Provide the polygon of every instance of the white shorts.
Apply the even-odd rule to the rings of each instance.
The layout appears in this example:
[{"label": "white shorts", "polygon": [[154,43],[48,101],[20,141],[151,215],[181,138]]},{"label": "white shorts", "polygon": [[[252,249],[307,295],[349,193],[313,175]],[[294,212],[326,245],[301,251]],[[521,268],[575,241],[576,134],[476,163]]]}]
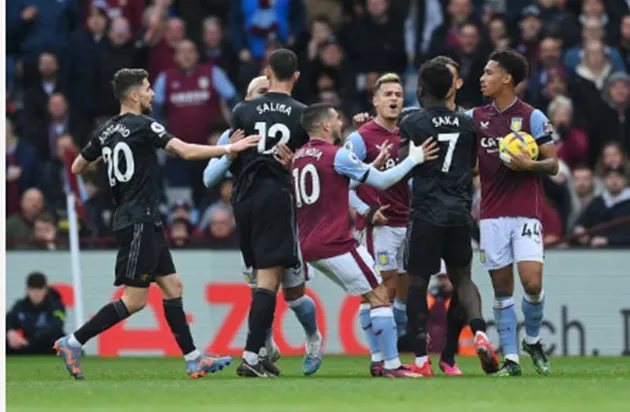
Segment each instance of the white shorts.
[{"label": "white shorts", "polygon": [[404,256],[406,244],[407,227],[377,226],[375,227],[367,227],[361,231],[360,237],[360,241],[367,249],[376,261],[378,267],[381,272],[390,271],[396,271],[399,273],[404,273]]},{"label": "white shorts", "polygon": [[503,217],[499,218],[485,219],[480,220],[480,261],[487,270],[496,270],[521,261],[532,261],[543,262],[544,255],[542,225],[538,219],[522,217]]},{"label": "white shorts", "polygon": [[363,245],[359,245],[356,249],[341,255],[330,258],[309,262],[310,265],[342,287],[348,294],[356,296],[363,295],[373,290],[382,283],[382,279],[375,266],[374,261],[366,249]]}]

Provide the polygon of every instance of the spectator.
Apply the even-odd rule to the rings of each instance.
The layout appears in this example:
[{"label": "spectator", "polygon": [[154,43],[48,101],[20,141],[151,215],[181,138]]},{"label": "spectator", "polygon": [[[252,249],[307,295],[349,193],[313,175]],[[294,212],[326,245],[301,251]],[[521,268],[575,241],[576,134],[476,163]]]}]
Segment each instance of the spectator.
[{"label": "spectator", "polygon": [[[63,82],[59,73],[59,64],[57,56],[49,52],[43,52],[39,58],[39,81],[26,82],[27,88],[24,100],[24,117],[22,120],[24,127],[25,135],[30,139],[37,139],[37,136],[45,127],[47,115],[48,99],[54,94],[61,93],[65,93],[65,87]],[[39,147],[36,140],[31,140],[31,143]],[[47,154],[45,151],[41,154]]]},{"label": "spectator", "polygon": [[624,15],[621,21],[620,35],[619,50],[622,56],[624,63],[627,68],[630,68],[630,14],[626,14],[628,15]]},{"label": "spectator", "polygon": [[604,175],[607,169],[615,169],[620,167],[626,169],[630,166],[630,162],[627,154],[618,142],[610,142],[605,144],[603,148],[595,170],[597,178],[603,178]]},{"label": "spectator", "polygon": [[100,57],[100,61],[98,65],[98,76],[97,81],[98,85],[99,115],[106,116],[113,116],[119,112],[119,103],[114,96],[112,89],[111,82],[116,72],[122,68],[131,67],[140,67],[144,66],[143,58],[145,53],[141,51],[132,38],[129,22],[123,17],[119,17],[112,20],[108,32],[108,41]]},{"label": "spectator", "polygon": [[507,20],[502,16],[498,15],[492,17],[488,23],[488,33],[489,37],[492,47],[492,49],[496,50],[507,49],[510,45],[510,40]]},{"label": "spectator", "polygon": [[107,11],[107,4],[102,0],[99,2],[93,2],[87,20],[86,28],[78,30],[71,36],[68,61],[70,81],[68,85],[68,98],[73,116],[80,118],[86,123],[91,125],[97,115],[98,103],[97,95],[98,91],[98,69],[101,59],[101,54],[105,51],[108,41],[106,35],[108,22]]},{"label": "spectator", "polygon": [[573,231],[576,222],[579,217],[595,198],[595,182],[592,170],[585,166],[578,166],[573,171],[573,186],[578,199],[578,202],[569,221],[569,230]]},{"label": "spectator", "polygon": [[66,98],[61,94],[55,94],[49,99],[48,106],[48,122],[38,139],[40,146],[45,144],[45,148],[39,150],[45,150],[47,160],[56,153],[58,136],[69,134],[73,136],[78,144],[87,140],[88,136],[88,128],[81,118],[70,116]]},{"label": "spectator", "polygon": [[[179,68],[168,70],[159,76],[155,84],[155,93],[154,104],[156,115],[164,118],[168,124],[170,132],[186,142],[204,144],[206,139],[206,133],[210,125],[218,120],[229,118],[229,111],[225,110],[222,117],[222,105],[228,104],[231,108],[240,100],[233,85],[222,70],[216,66],[198,64],[199,58],[196,46],[192,41],[184,40],[178,45],[176,57]],[[197,205],[203,198],[205,189],[200,178],[207,161],[194,162],[186,161],[177,157],[168,157],[166,164],[165,176],[169,187],[178,188],[192,188],[192,198]]]},{"label": "spectator", "polygon": [[281,43],[292,46],[306,29],[306,11],[303,0],[243,0],[230,2],[230,6],[228,18],[228,28],[230,39],[242,63],[246,63],[254,59],[262,59],[265,53],[265,44],[270,37],[277,38]]},{"label": "spectator", "polygon": [[191,245],[191,238],[192,226],[189,220],[182,218],[175,218],[170,225],[168,237],[170,241],[171,246],[175,248],[183,248]]},{"label": "spectator", "polygon": [[54,354],[53,346],[55,341],[64,335],[64,326],[66,312],[59,293],[53,288],[48,287],[46,276],[39,272],[33,272],[27,277],[26,286],[26,296],[14,303],[6,316],[6,355],[50,355]]},{"label": "spectator", "polygon": [[[602,194],[593,200],[585,210],[578,220],[575,232],[582,233],[586,230],[603,223],[610,222],[623,217],[630,217],[630,189],[628,185],[627,171],[620,167],[606,169],[604,176],[604,190]],[[591,236],[587,235],[580,237],[579,242],[592,247],[619,246],[630,246],[630,231],[627,224],[625,225],[612,227]]]},{"label": "spectator", "polygon": [[477,22],[471,20],[460,25],[457,33],[459,46],[447,52],[447,54],[460,64],[460,76],[463,80],[463,86],[458,90],[456,99],[458,105],[465,107],[471,107],[481,105],[482,101],[482,96],[479,84],[479,80],[482,74],[488,58],[489,52],[482,42],[481,29]]},{"label": "spectator", "polygon": [[57,223],[53,216],[49,212],[44,212],[35,219],[34,226],[34,243],[32,247],[42,250],[55,250],[58,248],[57,229]]},{"label": "spectator", "polygon": [[142,28],[143,16],[147,0],[88,0],[91,4],[92,7],[85,7],[84,14],[84,21],[88,26],[91,13],[91,8],[97,7],[106,11],[108,19],[112,21],[115,19],[124,18],[130,25],[131,35],[135,37],[139,35]]},{"label": "spectator", "polygon": [[219,199],[207,208],[203,214],[200,222],[198,226],[201,231],[205,230],[209,224],[210,224],[213,212],[217,209],[223,209],[232,212],[231,198],[233,189],[233,183],[231,179],[226,179],[221,182],[219,189]]},{"label": "spectator", "polygon": [[110,225],[112,207],[109,193],[104,193],[101,189],[100,182],[95,174],[88,174],[84,176],[84,183],[86,195],[84,206],[86,210],[88,227],[85,232],[89,232],[93,236],[104,236],[110,233],[109,229]]},{"label": "spectator", "polygon": [[368,72],[365,76],[365,87],[359,91],[357,96],[356,103],[357,110],[355,112],[357,113],[362,112],[366,112],[370,113],[373,112],[374,106],[373,101],[373,97],[376,84],[377,81],[380,76],[378,72]]},{"label": "spectator", "polygon": [[58,216],[65,216],[67,204],[65,188],[66,182],[64,159],[64,153],[67,151],[78,154],[79,150],[73,138],[70,134],[65,133],[58,136],[55,142],[54,156],[44,164],[41,186],[49,210],[53,211]]},{"label": "spectator", "polygon": [[345,47],[352,61],[356,62],[356,68],[359,73],[365,73],[371,71],[402,73],[405,71],[407,63],[407,55],[405,47],[404,30],[404,16],[396,14],[391,10],[389,0],[367,0],[367,14],[356,21],[353,26],[351,41]]},{"label": "spectator", "polygon": [[573,124],[573,103],[568,97],[560,96],[554,99],[550,104],[547,112],[550,120],[555,126],[553,137],[558,151],[558,157],[566,163],[571,170],[581,164],[586,164],[588,160],[589,139],[587,134]]},{"label": "spectator", "polygon": [[470,0],[448,0],[446,21],[433,32],[429,49],[430,55],[442,54],[447,50],[457,49],[459,46],[459,38],[458,33],[460,25],[474,18],[473,13],[472,5]]},{"label": "spectator", "polygon": [[[625,73],[616,73],[609,77],[602,92],[603,104],[597,110],[592,117],[591,122],[592,130],[590,131],[591,137],[592,155],[600,152],[601,148],[606,142],[611,141],[619,143],[626,153],[630,152],[630,126],[628,126],[630,111],[630,76]],[[593,145],[593,133],[596,137],[596,141]]]},{"label": "spectator", "polygon": [[[241,64],[239,71],[238,89],[244,95],[252,78],[265,74],[263,69],[267,66],[267,59],[272,52],[284,46],[278,40],[272,37],[266,41],[264,58],[261,60],[249,60],[248,62]],[[296,92],[300,92],[297,89],[296,87]]]},{"label": "spectator", "polygon": [[25,191],[22,197],[20,207],[20,212],[9,217],[6,222],[6,236],[7,248],[15,248],[30,243],[34,238],[34,224],[37,217],[44,212],[45,203],[43,194],[38,188],[30,188]]},{"label": "spectator", "polygon": [[[157,39],[148,44],[147,69],[149,73],[149,80],[152,84],[159,74],[170,69],[176,68],[175,52],[179,43],[186,38],[186,29],[185,22],[178,18],[172,17],[167,20],[165,15],[159,22],[157,28]],[[152,11],[149,8],[146,14],[150,14]]]},{"label": "spectator", "polygon": [[580,30],[580,24],[575,15],[567,9],[567,0],[538,0],[537,5],[540,11],[540,15],[543,22],[544,31],[545,35],[561,39],[565,47],[572,47],[579,42]]},{"label": "spectator", "polygon": [[184,219],[191,223],[193,222],[193,212],[190,204],[186,201],[182,200],[177,200],[179,201],[174,202],[171,208],[170,220],[172,222],[178,219]]},{"label": "spectator", "polygon": [[[605,38],[604,26],[602,26],[601,21],[595,17],[590,17],[583,20],[582,25],[582,44],[572,48],[567,51],[564,56],[564,65],[569,72],[573,73],[582,60],[585,53],[584,48],[589,41],[596,40],[603,43]],[[609,59],[615,71],[625,71],[625,66],[623,60],[619,51],[606,45],[604,48],[604,52]]]},{"label": "spectator", "polygon": [[304,37],[304,40],[297,49],[303,51],[299,55],[299,60],[302,67],[302,72],[311,63],[317,60],[320,50],[324,43],[330,39],[334,34],[332,24],[327,16],[323,15],[313,17],[309,30]]},{"label": "spectator", "polygon": [[543,234],[543,243],[545,246],[560,239],[563,233],[563,220],[561,216],[553,205],[551,200],[546,199],[542,208],[542,218],[541,222],[544,229]]},{"label": "spectator", "polygon": [[198,0],[196,1],[180,1],[176,2],[177,12],[180,17],[187,22],[187,37],[192,39],[196,42],[203,38],[203,23],[207,16],[215,16],[223,22],[226,22],[228,18],[228,11],[230,6],[231,0]]},{"label": "spectator", "polygon": [[24,65],[25,77],[29,82],[36,77],[37,67],[41,54],[49,50],[60,56],[66,56],[69,34],[79,26],[78,0],[57,1],[43,0],[11,0],[7,3],[19,3],[19,7],[12,7],[17,13],[11,16],[7,16],[8,33],[17,34],[18,40],[12,39],[18,43]]},{"label": "spectator", "polygon": [[[579,17],[580,23],[584,24],[590,18],[595,19],[600,22],[601,27],[608,27],[611,22],[604,5],[604,0],[582,0],[582,12]],[[605,42],[610,44],[615,42],[615,31],[610,29],[605,37]]]},{"label": "spectator", "polygon": [[531,75],[528,82],[528,100],[531,102],[541,103],[546,107],[549,102],[545,102],[543,98],[543,91],[549,80],[551,72],[564,75],[567,71],[562,64],[562,44],[561,40],[556,38],[547,37],[541,40],[539,48],[539,62],[536,70],[531,69]]},{"label": "spectator", "polygon": [[229,76],[232,83],[238,82],[238,73],[239,63],[238,58],[231,45],[224,37],[224,30],[221,21],[218,17],[210,16],[203,21],[203,48],[202,61],[206,64],[213,65],[220,68]]},{"label": "spectator", "polygon": [[[547,108],[551,101],[559,97],[569,97],[569,86],[567,83],[567,76],[564,71],[551,69],[547,73],[546,83],[537,99],[539,100],[533,100],[529,103],[536,107],[544,109]],[[528,88],[529,86],[529,79],[528,81]]]},{"label": "spectator", "polygon": [[235,230],[234,217],[230,211],[222,208],[218,208],[213,211],[210,220],[210,224],[203,232],[201,237],[210,249],[238,249],[238,239]]},{"label": "spectator", "polygon": [[540,17],[540,10],[537,6],[533,5],[527,7],[522,11],[519,26],[520,31],[516,47],[516,50],[525,56],[529,63],[531,72],[537,71],[539,53],[540,39],[542,32],[542,23]]},{"label": "spectator", "polygon": [[18,138],[14,133],[12,123],[10,119],[6,118],[6,126],[5,130],[6,138],[6,215],[8,216],[19,212],[20,204],[20,199],[25,190],[38,185],[41,177],[41,163],[35,148],[23,140]]}]

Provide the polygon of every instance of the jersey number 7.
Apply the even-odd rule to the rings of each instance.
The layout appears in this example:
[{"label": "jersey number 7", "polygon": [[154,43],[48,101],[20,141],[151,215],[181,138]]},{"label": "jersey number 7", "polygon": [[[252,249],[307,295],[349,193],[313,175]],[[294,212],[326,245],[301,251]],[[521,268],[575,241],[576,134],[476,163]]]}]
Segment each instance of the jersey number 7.
[{"label": "jersey number 7", "polygon": [[[272,124],[267,131],[267,124],[264,122],[255,122],[254,128],[261,137],[261,138],[258,142],[257,148],[259,153],[264,154],[272,154],[276,145],[279,144],[285,144],[289,142],[290,138],[290,129],[285,124],[279,123]],[[273,139],[271,147],[267,148],[267,139],[269,138]]]},{"label": "jersey number 7", "polygon": [[460,133],[438,133],[438,141],[441,142],[447,141],[449,144],[442,168],[442,172],[447,173],[450,169],[451,164],[453,155],[455,150]]}]

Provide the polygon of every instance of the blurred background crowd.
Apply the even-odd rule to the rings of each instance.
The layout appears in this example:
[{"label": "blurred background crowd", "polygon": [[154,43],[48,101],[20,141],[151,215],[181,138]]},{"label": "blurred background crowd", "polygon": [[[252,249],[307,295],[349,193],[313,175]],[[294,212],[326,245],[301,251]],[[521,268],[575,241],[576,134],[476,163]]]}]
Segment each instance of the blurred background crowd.
[{"label": "blurred background crowd", "polygon": [[[156,92],[154,114],[175,136],[194,143],[214,143],[229,125],[230,109],[245,97],[248,81],[260,74],[270,51],[287,46],[299,54],[301,75],[294,96],[307,104],[322,101],[337,105],[346,116],[346,135],[352,131],[352,114],[372,110],[372,93],[379,74],[393,71],[405,79],[406,105],[415,105],[416,71],[423,61],[441,53],[452,57],[460,64],[464,85],[458,95],[458,104],[467,108],[485,103],[478,85],[487,57],[493,49],[513,47],[528,57],[531,77],[517,88],[521,97],[547,114],[556,127],[554,137],[561,160],[561,173],[544,181],[547,200],[543,222],[545,243],[550,246],[630,247],[630,226],[615,223],[630,215],[630,190],[628,183],[630,140],[630,0],[56,0],[12,0],[7,2],[7,43],[6,124],[7,244],[9,248],[57,249],[67,247],[68,228],[64,152],[77,152],[88,140],[93,127],[119,110],[109,87],[113,74],[122,67],[146,67]],[[215,188],[204,188],[201,176],[207,162],[184,162],[162,154],[164,184],[163,211],[166,230],[173,247],[238,248],[230,202],[232,183],[228,178]],[[114,244],[109,227],[113,207],[102,165],[92,168],[79,186],[85,215],[81,222],[82,247],[106,247]],[[478,183],[472,213],[478,218]],[[588,229],[611,222],[610,226],[591,234]],[[567,241],[563,236],[586,231],[584,235]]]}]

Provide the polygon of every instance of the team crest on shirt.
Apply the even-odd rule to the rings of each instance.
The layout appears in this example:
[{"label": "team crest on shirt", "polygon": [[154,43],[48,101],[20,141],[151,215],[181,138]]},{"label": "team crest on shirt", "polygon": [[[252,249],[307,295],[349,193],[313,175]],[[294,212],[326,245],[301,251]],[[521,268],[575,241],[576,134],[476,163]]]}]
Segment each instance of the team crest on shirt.
[{"label": "team crest on shirt", "polygon": [[522,129],[523,123],[523,119],[519,117],[515,117],[511,119],[511,124],[510,129],[514,132],[520,132]]},{"label": "team crest on shirt", "polygon": [[378,253],[377,254],[377,259],[379,263],[379,265],[385,266],[388,265],[389,261],[389,257],[387,253],[388,252],[380,252]]},{"label": "team crest on shirt", "polygon": [[199,87],[202,89],[207,89],[209,86],[209,80],[207,77],[203,76],[199,78],[198,83]]},{"label": "team crest on shirt", "polygon": [[480,252],[480,260],[482,264],[486,262],[486,254],[484,249],[481,249]]}]

